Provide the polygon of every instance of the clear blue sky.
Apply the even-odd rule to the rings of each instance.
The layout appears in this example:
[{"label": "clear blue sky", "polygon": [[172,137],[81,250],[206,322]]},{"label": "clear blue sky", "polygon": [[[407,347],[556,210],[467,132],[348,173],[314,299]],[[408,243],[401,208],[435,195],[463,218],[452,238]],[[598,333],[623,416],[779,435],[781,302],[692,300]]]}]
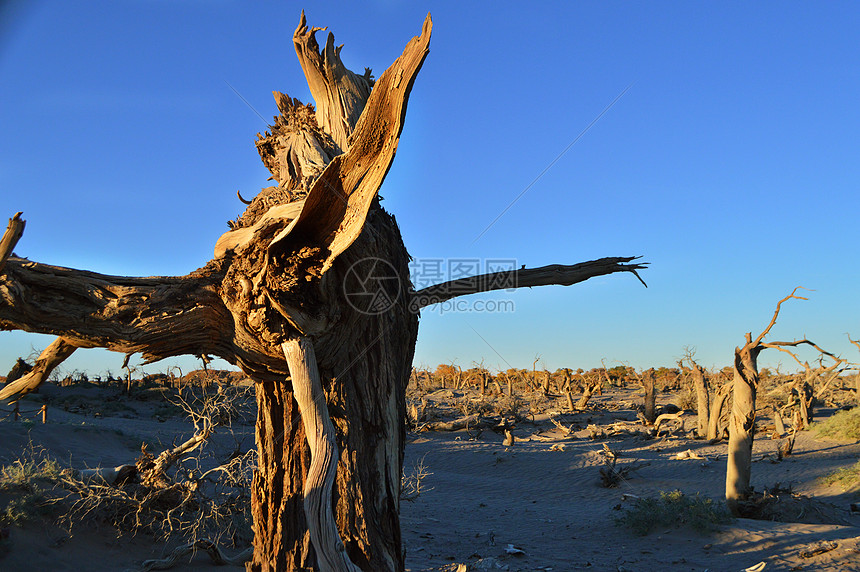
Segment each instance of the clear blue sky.
[{"label": "clear blue sky", "polygon": [[[375,1],[306,3],[309,24],[332,29],[348,68],[380,73],[398,56],[429,10],[435,21],[430,53],[414,86],[397,158],[381,192],[386,208],[396,215],[411,254],[419,259],[508,258],[529,266],[568,264],[605,256],[641,255],[653,266],[642,273],[647,290],[630,275],[613,275],[570,287],[548,287],[482,297],[515,302],[513,313],[423,312],[415,364],[485,361],[490,368],[529,367],[537,354],[550,369],[625,362],[636,367],[670,365],[691,345],[705,367],[727,365],[746,331],[761,332],[779,299],[799,285],[812,289],[807,300],[787,303],[770,339],[808,337],[836,353],[860,362],[845,333],[860,337],[860,267],[857,256],[860,172],[860,61],[857,48],[860,8],[853,2],[566,2],[544,3]],[[266,125],[226,84],[232,85],[267,121],[276,113],[271,90],[310,100],[290,39],[302,6],[294,2],[129,1],[4,3],[0,35],[0,218],[23,210],[28,226],[16,252],[33,260],[113,274],[183,275],[210,260],[216,239],[242,208],[234,192],[251,196],[267,182],[253,139]],[[2,332],[0,336],[0,371],[50,338]],[[122,355],[81,349],[64,366],[66,370],[119,371]],[[476,241],[476,237],[629,85],[625,95]],[[766,352],[761,363],[791,362]]]}]

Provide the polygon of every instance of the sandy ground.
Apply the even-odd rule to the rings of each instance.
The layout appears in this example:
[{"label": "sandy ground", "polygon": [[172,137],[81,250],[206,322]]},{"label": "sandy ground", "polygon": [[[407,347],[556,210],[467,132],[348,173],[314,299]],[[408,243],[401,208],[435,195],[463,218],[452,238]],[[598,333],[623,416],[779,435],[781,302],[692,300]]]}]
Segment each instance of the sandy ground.
[{"label": "sandy ground", "polygon": [[[607,426],[616,421],[635,421],[635,411],[623,407],[637,398],[631,391],[595,397],[592,411],[555,417],[576,432],[567,436],[541,415],[515,428],[516,444],[505,448],[502,436],[490,431],[423,432],[410,434],[404,463],[407,474],[422,459],[431,474],[422,481],[423,494],[401,507],[403,541],[409,571],[478,570],[542,571],[591,570],[623,571],[682,570],[740,571],[765,562],[765,570],[860,570],[860,519],[846,510],[858,497],[821,484],[817,479],[860,458],[860,443],[818,441],[808,433],[800,433],[792,457],[775,463],[776,442],[760,437],[756,438],[752,481],[757,490],[776,483],[791,484],[794,491],[836,505],[849,525],[768,522],[740,519],[707,535],[670,527],[640,538],[615,524],[615,519],[630,503],[623,495],[647,496],[675,489],[720,500],[724,489],[726,443],[712,445],[677,434],[655,439],[623,432],[598,441],[590,439],[587,424]],[[92,411],[69,412],[51,408],[48,423],[0,421],[0,464],[12,462],[32,441],[74,468],[114,465],[131,461],[139,454],[141,441],[166,446],[193,433],[191,426],[178,417],[156,419],[157,402],[134,402],[126,410],[96,417]],[[49,523],[33,522],[9,529],[9,538],[0,541],[0,571],[35,570],[136,570],[144,559],[164,557],[171,549],[143,535],[118,537],[110,527],[80,526],[70,533]],[[616,488],[602,488],[598,469],[604,465],[604,444],[619,454],[618,467],[639,466]],[[240,442],[253,446],[253,426],[233,426],[233,435],[219,436],[212,448],[228,450]],[[173,570],[207,570],[215,568],[203,553]],[[802,557],[799,552],[825,541],[837,543],[833,549],[813,557]],[[707,459],[677,460],[672,456],[688,449]],[[608,410],[611,402],[622,403],[621,409]],[[507,554],[509,544],[523,553]],[[50,386],[44,393],[64,391]],[[801,520],[815,521],[815,514]]]}]

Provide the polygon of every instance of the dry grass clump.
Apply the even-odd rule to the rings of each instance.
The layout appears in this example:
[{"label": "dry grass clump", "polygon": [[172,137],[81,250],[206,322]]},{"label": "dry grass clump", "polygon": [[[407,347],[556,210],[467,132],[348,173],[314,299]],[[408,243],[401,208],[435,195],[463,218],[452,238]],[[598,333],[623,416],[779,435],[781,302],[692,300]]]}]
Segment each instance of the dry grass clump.
[{"label": "dry grass clump", "polygon": [[690,387],[685,387],[676,395],[671,402],[681,410],[696,410],[698,406],[698,399],[696,391]]},{"label": "dry grass clump", "polygon": [[60,476],[62,469],[58,463],[44,455],[43,451],[30,447],[21,458],[14,461],[10,464],[0,467],[0,490],[22,490],[31,491],[39,487],[39,482],[56,483]]},{"label": "dry grass clump", "polygon": [[849,410],[838,411],[833,415],[827,419],[812,424],[811,429],[819,436],[833,439],[848,440],[855,440],[860,439],[860,407],[855,407]]},{"label": "dry grass clump", "polygon": [[721,524],[730,523],[733,519],[724,505],[698,495],[690,497],[678,490],[668,492],[660,492],[658,497],[635,498],[633,506],[625,510],[623,515],[616,519],[616,524],[628,528],[636,535],[643,536],[657,529],[688,527],[700,533],[706,533],[714,530]]},{"label": "dry grass clump", "polygon": [[527,404],[525,400],[518,394],[515,393],[511,395],[502,394],[497,397],[494,405],[496,413],[500,416],[517,420],[522,419],[521,410],[525,408]]}]

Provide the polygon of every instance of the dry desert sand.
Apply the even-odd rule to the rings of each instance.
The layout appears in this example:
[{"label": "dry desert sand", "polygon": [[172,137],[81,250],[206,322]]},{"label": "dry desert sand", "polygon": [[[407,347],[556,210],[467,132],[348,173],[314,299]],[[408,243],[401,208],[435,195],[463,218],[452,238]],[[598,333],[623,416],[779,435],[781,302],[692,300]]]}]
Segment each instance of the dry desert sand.
[{"label": "dry desert sand", "polygon": [[[703,535],[688,529],[668,527],[640,537],[614,523],[631,502],[630,495],[642,497],[675,490],[722,500],[727,444],[691,439],[696,416],[689,415],[684,426],[653,437],[638,423],[634,404],[641,403],[641,390],[613,388],[591,399],[588,409],[572,415],[551,404],[514,425],[514,445],[504,445],[505,435],[472,427],[455,431],[410,431],[403,470],[408,473],[422,461],[429,474],[421,480],[422,494],[401,505],[402,529],[407,569],[414,572],[484,570],[535,571],[597,570],[622,571],[860,570],[860,518],[847,509],[858,497],[820,482],[822,476],[858,461],[860,443],[818,440],[811,432],[799,433],[792,456],[776,462],[776,442],[759,433],[755,440],[752,482],[757,490],[780,483],[832,507],[826,511],[810,510],[791,523],[740,519]],[[61,388],[47,383],[38,394],[22,400],[22,412],[73,394],[81,395],[73,407],[48,406],[48,421],[0,421],[0,465],[15,461],[32,442],[66,466],[77,468],[112,466],[135,461],[142,441],[165,448],[193,434],[193,427],[180,415],[164,417],[158,400],[117,399],[118,388],[75,387]],[[165,557],[173,548],[143,534],[118,536],[109,525],[91,521],[74,526],[71,533],[47,519],[38,519],[4,529],[9,535],[0,542],[0,571],[47,570],[55,571],[140,570],[143,560]],[[207,447],[214,457],[234,447],[253,447],[253,422],[234,422],[230,432],[217,434]],[[603,488],[598,470],[606,464],[606,448],[617,454],[617,468],[636,467],[614,488]],[[429,409],[450,411],[455,401],[474,398],[468,391],[444,389],[422,396]],[[183,559],[173,570],[238,569],[214,566],[204,553]],[[607,435],[594,440],[588,426],[602,427]],[[689,450],[701,459],[675,459]],[[668,403],[672,395],[660,394],[658,404]],[[224,552],[234,554],[241,548],[227,548]],[[551,417],[570,431],[556,426]],[[3,504],[11,497],[3,492]]]}]

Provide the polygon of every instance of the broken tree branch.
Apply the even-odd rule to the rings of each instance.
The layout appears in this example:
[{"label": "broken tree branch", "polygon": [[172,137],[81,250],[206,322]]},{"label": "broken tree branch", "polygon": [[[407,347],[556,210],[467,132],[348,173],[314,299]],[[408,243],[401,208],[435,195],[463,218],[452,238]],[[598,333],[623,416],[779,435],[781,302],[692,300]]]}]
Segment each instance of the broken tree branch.
[{"label": "broken tree branch", "polygon": [[325,46],[321,52],[315,37],[316,31],[325,31],[325,27],[308,27],[304,11],[302,11],[299,25],[293,35],[294,46],[313,98],[316,103],[316,120],[319,126],[328,133],[344,153],[348,148],[348,140],[360,117],[374,85],[368,68],[362,77],[346,68],[339,56],[342,46],[335,46],[333,33],[328,33]]},{"label": "broken tree branch", "polygon": [[[124,354],[141,353],[146,363],[177,355],[215,355],[244,368],[249,374],[260,375],[260,379],[283,379],[287,374],[281,353],[258,339],[244,328],[246,323],[234,319],[221,297],[219,289],[223,280],[223,270],[217,261],[185,277],[154,277],[144,278],[113,276],[37,263],[11,256],[0,276],[0,329],[17,330],[63,336],[65,341],[81,348],[101,347]],[[261,358],[267,363],[261,368]]]},{"label": "broken tree branch", "polygon": [[332,491],[335,480],[338,460],[338,452],[334,427],[329,416],[325,395],[320,378],[312,342],[307,338],[290,339],[282,345],[290,372],[295,399],[299,408],[311,454],[311,464],[303,487],[305,515],[312,544],[317,552],[318,562],[322,570],[337,572],[361,572],[359,568],[350,560],[339,534],[335,517],[332,508]]},{"label": "broken tree branch", "polygon": [[585,281],[594,277],[620,272],[631,272],[645,285],[636,270],[647,268],[647,263],[628,263],[641,257],[608,257],[571,265],[552,265],[531,269],[508,270],[500,272],[484,274],[450,281],[424,288],[414,293],[413,306],[418,309],[434,304],[441,303],[456,297],[495,290],[550,285],[559,285],[568,286]]},{"label": "broken tree branch", "polygon": [[38,357],[31,371],[0,389],[0,400],[10,399],[14,397],[18,398],[33,391],[46,380],[53,370],[76,350],[78,346],[60,337],[53,341]]},{"label": "broken tree branch", "polygon": [[790,299],[808,300],[807,298],[795,295],[798,289],[806,289],[801,286],[797,286],[793,291],[793,292],[778,302],[773,316],[770,322],[767,326],[756,339],[752,346],[754,347],[759,345],[775,324],[781,308],[782,303]]},{"label": "broken tree branch", "polygon": [[760,345],[765,348],[773,348],[788,353],[802,366],[808,369],[808,365],[801,362],[797,356],[784,348],[789,347],[796,347],[800,345],[809,345],[821,353],[837,361],[844,361],[823,349],[813,342],[807,339],[802,339],[789,342],[775,341],[777,342],[761,342]]},{"label": "broken tree branch", "polygon": [[17,212],[9,221],[7,228],[0,240],[0,271],[1,273],[7,260],[11,255],[13,250],[23,233],[26,221],[20,218],[23,212]]},{"label": "broken tree branch", "polygon": [[[352,244],[362,231],[370,207],[393,161],[403,125],[408,97],[416,77],[428,53],[432,23],[429,14],[424,22],[421,35],[411,39],[400,56],[383,74],[376,83],[349,139],[349,148],[345,153],[334,158],[314,183],[297,218],[274,238],[269,247],[270,254],[275,245],[287,251],[295,251],[286,240],[289,235],[302,237],[301,243],[321,246],[328,250],[320,273],[327,271],[336,257]],[[309,84],[314,90],[312,77],[308,77]],[[299,29],[305,28],[304,19]]]}]

